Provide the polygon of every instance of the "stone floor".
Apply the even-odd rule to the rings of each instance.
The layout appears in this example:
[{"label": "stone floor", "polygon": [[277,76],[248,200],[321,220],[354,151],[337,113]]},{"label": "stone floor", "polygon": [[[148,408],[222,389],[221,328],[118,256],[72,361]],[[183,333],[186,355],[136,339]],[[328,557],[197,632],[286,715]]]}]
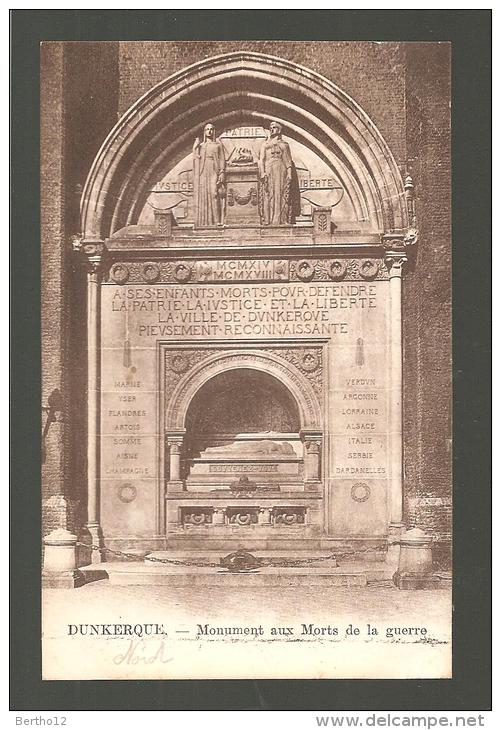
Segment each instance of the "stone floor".
[{"label": "stone floor", "polygon": [[[44,650],[44,677],[84,679],[129,678],[316,678],[338,677],[425,678],[450,676],[451,594],[447,588],[427,591],[399,591],[390,582],[380,581],[363,588],[316,586],[270,588],[221,586],[213,589],[190,587],[174,588],[166,586],[115,586],[103,579],[74,590],[46,589],[43,596]],[[167,637],[138,638],[68,635],[68,624],[118,623],[163,623]],[[220,635],[211,631],[224,627],[254,627],[263,626],[264,636]],[[272,634],[272,628],[292,628],[292,634]],[[426,629],[426,634],[402,633],[402,629]],[[197,624],[208,625],[208,633],[200,635]],[[303,625],[312,625],[311,633],[304,634]],[[367,624],[379,632],[368,634]],[[329,633],[328,626],[337,629],[338,634]],[[85,657],[85,661],[75,661],[76,656]],[[395,630],[387,637],[387,628]]]}]

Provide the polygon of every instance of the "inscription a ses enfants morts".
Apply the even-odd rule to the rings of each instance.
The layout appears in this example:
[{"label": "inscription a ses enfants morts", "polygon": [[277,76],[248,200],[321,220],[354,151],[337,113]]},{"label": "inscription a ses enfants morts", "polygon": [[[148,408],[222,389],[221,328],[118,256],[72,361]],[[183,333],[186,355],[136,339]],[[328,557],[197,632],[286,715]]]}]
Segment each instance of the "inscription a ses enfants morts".
[{"label": "inscription a ses enfants morts", "polygon": [[349,334],[349,313],[355,310],[374,310],[377,302],[377,285],[359,282],[342,284],[291,284],[235,286],[214,285],[182,286],[162,285],[154,287],[140,286],[117,287],[108,295],[112,312],[127,314],[132,335],[144,338],[187,337],[290,336],[300,335],[328,336]]}]

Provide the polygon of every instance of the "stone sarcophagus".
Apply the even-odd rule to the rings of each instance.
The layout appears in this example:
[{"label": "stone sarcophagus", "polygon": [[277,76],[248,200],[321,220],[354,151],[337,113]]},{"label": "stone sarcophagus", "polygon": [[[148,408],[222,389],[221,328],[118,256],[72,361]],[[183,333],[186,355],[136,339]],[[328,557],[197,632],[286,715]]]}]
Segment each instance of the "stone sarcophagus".
[{"label": "stone sarcophagus", "polygon": [[262,438],[256,439],[259,434],[239,434],[234,438],[227,438],[227,442],[218,446],[209,446],[200,452],[200,456],[187,460],[186,466],[188,474],[186,482],[188,488],[204,488],[215,485],[232,486],[236,479],[246,476],[260,486],[281,486],[293,487],[301,484],[303,473],[303,459],[298,455],[289,441],[275,441],[272,434],[264,434]]}]

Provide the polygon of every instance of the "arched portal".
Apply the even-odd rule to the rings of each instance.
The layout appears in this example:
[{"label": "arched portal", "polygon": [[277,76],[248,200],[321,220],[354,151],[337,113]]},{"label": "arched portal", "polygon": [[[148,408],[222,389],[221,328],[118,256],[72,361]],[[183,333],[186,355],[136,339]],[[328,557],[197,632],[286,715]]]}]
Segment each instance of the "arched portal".
[{"label": "arched portal", "polygon": [[214,57],[195,64],[175,74],[151,89],[126,112],[111,132],[98,153],[85,185],[81,210],[81,230],[85,240],[103,240],[124,227],[136,223],[151,189],[171,167],[186,156],[205,122],[209,119],[221,130],[236,124],[266,125],[273,120],[284,125],[288,135],[311,149],[334,170],[351,197],[360,218],[365,220],[374,232],[404,231],[408,223],[402,179],[392,154],[372,121],[352,99],[327,79],[312,71],[282,59],[257,53],[237,52]]},{"label": "arched portal", "polygon": [[197,392],[189,404],[186,416],[186,430],[183,453],[184,476],[189,487],[202,484],[224,484],[236,478],[244,477],[257,479],[261,484],[289,481],[300,483],[302,476],[303,449],[300,437],[300,418],[298,405],[291,393],[281,381],[262,371],[245,368],[225,371],[207,381]]},{"label": "arched portal", "polygon": [[166,433],[184,432],[186,428],[188,410],[191,403],[200,389],[215,376],[235,370],[241,371],[251,369],[268,375],[279,381],[294,398],[297,408],[301,430],[319,430],[323,421],[318,399],[308,379],[299,368],[274,352],[254,350],[243,350],[219,352],[206,357],[186,372],[172,391],[168,393],[165,409],[165,427]]},{"label": "arched portal", "polygon": [[318,399],[305,374],[279,354],[255,351],[218,353],[204,358],[194,367],[189,369],[171,393],[166,386],[165,428],[169,467],[168,481],[173,491],[183,487],[198,489],[218,485],[228,486],[235,477],[255,476],[261,484],[285,484],[292,488],[304,488],[305,483],[317,483],[320,478],[320,458],[322,435],[322,421]]},{"label": "arched portal", "polygon": [[292,395],[282,383],[269,374],[251,369],[237,369],[223,372],[211,379],[196,393],[189,406],[186,416],[186,430],[196,438],[206,441],[226,437],[233,438],[242,432],[252,434],[260,432],[275,433],[300,433],[300,419],[298,406]]}]

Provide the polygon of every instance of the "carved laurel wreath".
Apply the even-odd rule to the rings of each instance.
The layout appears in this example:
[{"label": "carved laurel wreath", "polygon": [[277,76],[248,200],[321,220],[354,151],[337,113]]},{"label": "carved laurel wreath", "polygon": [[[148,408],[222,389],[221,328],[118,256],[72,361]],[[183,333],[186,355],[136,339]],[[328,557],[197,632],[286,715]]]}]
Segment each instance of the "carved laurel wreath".
[{"label": "carved laurel wreath", "polygon": [[228,189],[227,200],[228,206],[232,206],[236,203],[241,206],[246,205],[250,202],[254,206],[256,206],[258,202],[257,190],[253,187],[251,187],[246,195],[240,195],[232,188]]},{"label": "carved laurel wreath", "polygon": [[361,503],[366,501],[370,498],[371,490],[367,483],[363,482],[357,482],[352,486],[351,491],[351,496],[354,501]]}]

